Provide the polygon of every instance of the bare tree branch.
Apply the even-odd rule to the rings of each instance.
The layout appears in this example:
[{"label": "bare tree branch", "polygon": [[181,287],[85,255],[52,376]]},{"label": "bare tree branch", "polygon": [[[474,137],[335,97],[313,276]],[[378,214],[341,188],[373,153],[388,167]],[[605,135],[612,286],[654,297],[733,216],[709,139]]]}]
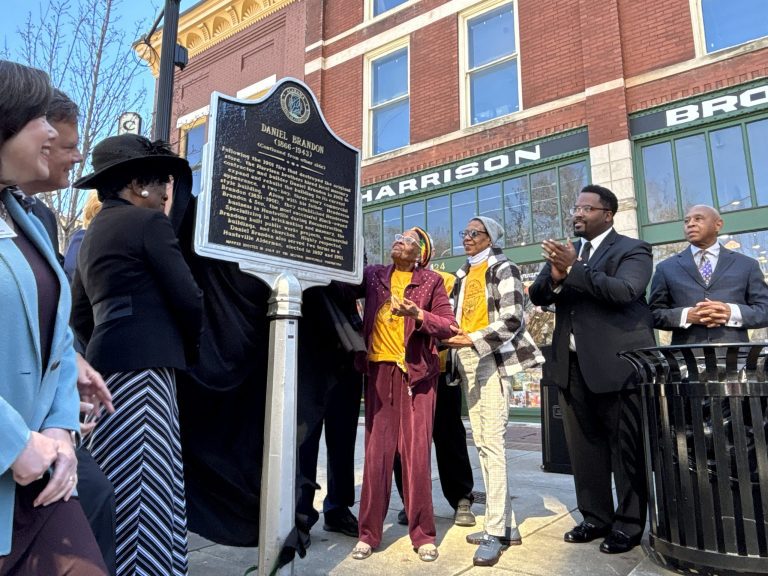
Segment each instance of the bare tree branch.
[{"label": "bare tree branch", "polygon": [[[29,12],[23,26],[17,30],[20,45],[15,52],[9,51],[7,39],[1,56],[20,61],[47,71],[54,85],[66,92],[80,106],[81,116],[79,120],[80,147],[84,157],[88,159],[94,144],[117,131],[118,118],[122,112],[143,110],[147,92],[138,78],[146,72],[146,64],[135,56],[131,43],[151,24],[150,20],[156,11],[148,7],[146,20],[126,27],[119,16],[120,0],[41,0],[35,16]],[[67,247],[72,234],[81,227],[82,208],[88,191],[70,188],[43,194],[39,197],[58,215],[60,224],[60,244]],[[73,181],[91,169],[88,160],[74,169]]]}]

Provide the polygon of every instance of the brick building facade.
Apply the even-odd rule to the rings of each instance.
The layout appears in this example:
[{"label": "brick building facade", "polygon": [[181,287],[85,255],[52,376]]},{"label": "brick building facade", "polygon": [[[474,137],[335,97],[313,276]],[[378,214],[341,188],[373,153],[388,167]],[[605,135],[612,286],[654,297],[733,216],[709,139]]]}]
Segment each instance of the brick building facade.
[{"label": "brick building facade", "polygon": [[438,251],[435,266],[454,271],[464,259],[457,234],[476,213],[492,216],[503,222],[507,233],[505,251],[531,275],[540,265],[540,240],[569,236],[568,210],[581,186],[591,181],[610,187],[620,199],[617,230],[652,242],[657,259],[679,249],[685,208],[698,202],[720,207],[726,222],[723,242],[754,257],[768,270],[768,12],[761,0],[662,0],[651,2],[619,0],[205,0],[181,16],[179,38],[190,50],[189,66],[177,72],[174,108],[179,148],[198,164],[210,91],[257,98],[284,75],[302,79],[314,91],[332,130],[362,151],[361,187],[366,248],[372,261],[386,259],[391,235],[417,223],[432,232]]}]

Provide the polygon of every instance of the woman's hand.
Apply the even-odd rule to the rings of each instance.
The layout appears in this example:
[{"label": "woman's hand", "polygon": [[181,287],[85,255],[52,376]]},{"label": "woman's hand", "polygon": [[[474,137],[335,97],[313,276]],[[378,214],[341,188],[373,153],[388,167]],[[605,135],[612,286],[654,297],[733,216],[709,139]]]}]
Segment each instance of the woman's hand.
[{"label": "woman's hand", "polygon": [[423,320],[423,311],[413,302],[406,298],[400,300],[395,297],[391,298],[391,311],[392,315],[396,316],[413,317],[417,322]]},{"label": "woman's hand", "polygon": [[459,348],[470,347],[474,344],[467,334],[457,326],[451,326],[451,330],[454,332],[454,336],[440,342],[444,345],[451,348]]},{"label": "woman's hand", "polygon": [[31,432],[27,444],[11,466],[13,474],[14,481],[20,485],[25,486],[41,478],[57,458],[57,453],[58,443],[54,440],[37,432]]},{"label": "woman's hand", "polygon": [[51,439],[57,443],[57,453],[53,468],[53,474],[45,488],[38,496],[34,502],[34,506],[46,506],[62,499],[68,501],[77,484],[77,460],[69,431],[58,428],[52,428],[41,431],[42,435]]}]

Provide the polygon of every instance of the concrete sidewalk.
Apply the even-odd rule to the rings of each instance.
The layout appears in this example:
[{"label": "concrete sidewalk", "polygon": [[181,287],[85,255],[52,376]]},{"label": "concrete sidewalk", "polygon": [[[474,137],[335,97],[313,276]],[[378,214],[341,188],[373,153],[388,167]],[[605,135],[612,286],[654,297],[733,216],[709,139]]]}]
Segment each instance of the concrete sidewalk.
[{"label": "concrete sidewalk", "polygon": [[[322,531],[322,517],[311,533],[312,544],[306,557],[294,561],[294,574],[301,576],[376,576],[430,574],[445,576],[462,575],[591,576],[670,576],[675,573],[659,568],[646,557],[647,537],[641,546],[624,555],[608,555],[598,552],[599,540],[586,544],[566,544],[562,535],[581,520],[576,508],[572,476],[546,473],[541,470],[540,426],[533,424],[511,424],[508,430],[507,447],[513,508],[523,537],[523,545],[509,548],[496,566],[489,568],[473,567],[472,560],[475,547],[465,542],[466,535],[482,528],[483,504],[475,504],[473,510],[478,518],[478,527],[463,528],[452,525],[453,511],[443,497],[433,460],[433,491],[440,558],[434,563],[422,563],[413,551],[405,527],[397,524],[396,519],[401,503],[394,486],[382,544],[369,559],[362,561],[352,560],[349,555],[357,539]],[[214,544],[190,533],[190,576],[242,576],[246,569],[256,563],[258,554],[256,548],[234,548]],[[356,456],[356,478],[358,499],[362,477],[364,428],[358,428]],[[475,490],[484,491],[476,450],[469,436],[468,440],[475,477]],[[325,452],[323,448],[319,457],[318,484],[325,486]],[[324,489],[316,494],[316,508],[321,509]]]}]

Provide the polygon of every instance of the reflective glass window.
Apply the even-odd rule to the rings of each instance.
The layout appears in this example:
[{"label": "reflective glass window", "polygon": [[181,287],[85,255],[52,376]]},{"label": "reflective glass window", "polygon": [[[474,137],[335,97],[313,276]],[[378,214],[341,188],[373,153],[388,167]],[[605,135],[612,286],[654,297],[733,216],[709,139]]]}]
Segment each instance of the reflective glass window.
[{"label": "reflective glass window", "polygon": [[713,205],[712,194],[707,156],[706,141],[703,133],[692,136],[675,140],[675,149],[677,160],[679,182],[682,200],[683,212],[694,205],[703,204]]},{"label": "reflective glass window", "polygon": [[749,146],[754,185],[758,205],[763,206],[768,205],[768,119],[765,119],[747,124],[748,142]]},{"label": "reflective glass window", "polygon": [[527,175],[503,181],[504,201],[505,246],[509,247],[528,244],[531,240],[531,205],[529,189],[529,179]]},{"label": "reflective glass window", "polygon": [[367,257],[368,264],[378,264],[382,263],[382,214],[380,210],[364,213],[363,224],[364,247]]},{"label": "reflective glass window", "polygon": [[706,51],[711,52],[748,42],[768,35],[768,7],[765,0],[702,0],[702,11]]},{"label": "reflective glass window", "polygon": [[752,201],[743,143],[741,126],[733,126],[728,128],[712,131],[709,135],[715,179],[715,185],[720,210],[724,212],[743,209],[752,207]]},{"label": "reflective glass window", "polygon": [[574,163],[563,166],[558,168],[559,182],[559,191],[561,212],[562,216],[561,221],[562,230],[559,236],[564,238],[572,235],[571,223],[569,217],[569,209],[576,204],[576,200],[582,188],[588,183],[587,168],[586,161]]},{"label": "reflective glass window", "polygon": [[423,228],[425,227],[425,216],[424,201],[419,201],[406,204],[403,207],[403,229],[406,230],[417,226]]},{"label": "reflective glass window", "polygon": [[465,229],[469,221],[477,215],[476,196],[475,188],[451,194],[453,232],[451,236],[451,240],[453,244],[453,255],[460,255],[464,253],[462,239],[458,236],[459,232]]},{"label": "reflective glass window", "polygon": [[533,219],[534,241],[538,242],[544,239],[553,238],[559,238],[561,233],[561,225],[558,207],[557,186],[557,169],[551,169],[531,174],[530,179],[531,196]]},{"label": "reflective glass window", "polygon": [[645,188],[648,222],[662,222],[675,220],[681,217],[678,213],[674,166],[672,154],[672,147],[669,141],[642,147],[643,173]]},{"label": "reflective glass window", "polygon": [[428,199],[426,202],[427,210],[427,229],[432,237],[435,250],[435,258],[441,258],[451,256],[451,247],[452,245],[451,234],[449,196],[446,195]]},{"label": "reflective glass window", "polygon": [[373,15],[376,16],[392,9],[402,4],[408,0],[373,0]]},{"label": "reflective glass window", "polygon": [[410,119],[410,112],[408,88],[408,51],[406,47],[371,61],[371,123],[372,153],[376,155],[405,146],[409,143]]},{"label": "reflective glass window", "polygon": [[[382,241],[383,247],[383,252],[382,257],[386,260],[388,260],[389,249],[394,240],[394,236],[402,232],[403,230],[400,205],[383,210],[383,237]],[[383,255],[387,255],[386,259]]]},{"label": "reflective glass window", "polygon": [[470,123],[475,124],[516,112],[520,109],[517,63],[517,47],[513,4],[509,3],[470,18],[466,22],[467,52],[466,57],[468,101],[469,105]]}]

